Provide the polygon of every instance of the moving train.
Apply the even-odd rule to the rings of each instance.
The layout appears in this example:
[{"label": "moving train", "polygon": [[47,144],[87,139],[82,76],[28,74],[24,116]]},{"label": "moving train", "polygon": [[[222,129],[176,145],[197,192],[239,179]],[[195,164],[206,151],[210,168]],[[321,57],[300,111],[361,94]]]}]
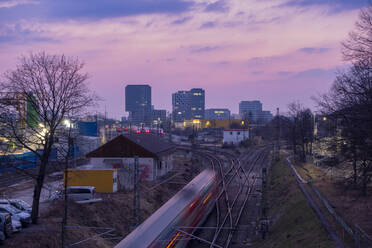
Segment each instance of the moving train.
[{"label": "moving train", "polygon": [[115,246],[115,248],[166,248],[180,248],[185,247],[189,239],[187,233],[192,234],[197,226],[203,223],[208,215],[212,211],[218,192],[218,186],[217,173],[210,169],[206,169],[198,175],[188,184],[168,201],[152,215],[133,231],[124,239],[120,243]]}]

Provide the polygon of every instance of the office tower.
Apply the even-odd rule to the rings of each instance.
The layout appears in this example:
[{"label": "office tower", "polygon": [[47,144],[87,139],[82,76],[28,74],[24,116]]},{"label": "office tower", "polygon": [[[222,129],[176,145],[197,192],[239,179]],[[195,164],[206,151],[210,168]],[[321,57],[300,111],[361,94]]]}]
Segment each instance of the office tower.
[{"label": "office tower", "polygon": [[125,88],[125,111],[129,112],[129,120],[132,124],[137,125],[150,125],[152,121],[151,100],[151,87],[148,85],[127,85]]},{"label": "office tower", "polygon": [[178,122],[182,122],[186,120],[200,119],[204,119],[205,103],[205,91],[199,88],[195,88],[188,91],[179,91],[172,94],[172,111],[173,121]]},{"label": "office tower", "polygon": [[194,88],[190,90],[191,100],[191,119],[204,119],[205,109],[205,92],[203,89],[199,88]]},{"label": "office tower", "polygon": [[239,104],[239,113],[242,119],[244,119],[248,120],[252,122],[256,122],[261,114],[262,110],[262,104],[260,101],[256,100],[252,101],[241,101]]}]

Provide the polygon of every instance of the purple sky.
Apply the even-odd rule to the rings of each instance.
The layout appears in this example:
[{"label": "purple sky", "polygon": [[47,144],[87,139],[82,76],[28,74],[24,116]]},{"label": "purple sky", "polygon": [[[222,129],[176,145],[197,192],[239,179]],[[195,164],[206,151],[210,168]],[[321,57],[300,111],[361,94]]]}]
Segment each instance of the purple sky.
[{"label": "purple sky", "polygon": [[367,1],[361,0],[179,0],[67,0],[60,1],[41,0],[0,0],[0,73],[14,68],[18,57],[33,52],[44,51],[55,54],[63,53],[69,56],[77,56],[86,63],[85,70],[90,75],[89,84],[104,100],[98,110],[103,112],[106,106],[109,117],[119,118],[124,115],[124,88],[126,84],[146,83],[151,85],[153,103],[156,108],[171,110],[171,94],[179,90],[202,86],[206,91],[206,108],[229,108],[234,113],[238,113],[238,103],[243,100],[262,100],[264,109],[273,111],[279,106],[284,112],[288,103],[297,100],[312,108],[315,104],[310,98],[328,90],[335,76],[335,72],[345,66],[340,53],[340,42],[346,39],[348,34],[353,28],[358,16],[359,8],[365,6]]}]

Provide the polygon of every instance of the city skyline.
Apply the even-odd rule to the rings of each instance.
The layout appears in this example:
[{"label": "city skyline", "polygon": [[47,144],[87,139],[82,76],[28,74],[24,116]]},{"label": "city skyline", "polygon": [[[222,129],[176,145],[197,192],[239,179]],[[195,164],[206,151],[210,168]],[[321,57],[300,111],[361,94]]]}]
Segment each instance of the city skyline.
[{"label": "city skyline", "polygon": [[[36,1],[27,0],[23,1],[10,0],[0,2],[0,74],[15,67],[19,56],[44,50],[48,53],[78,57],[85,62],[85,70],[90,76],[90,86],[103,100],[97,111],[104,112],[106,107],[109,117],[119,118],[124,115],[124,107],[122,85],[149,83],[153,89],[153,105],[160,109],[171,111],[171,94],[180,89],[202,88],[206,90],[206,108],[229,108],[232,113],[237,113],[239,101],[259,99],[265,103],[265,108],[274,113],[278,106],[283,112],[291,101],[300,100],[306,106],[315,108],[311,97],[328,90],[336,75],[336,71],[345,68],[345,64],[340,53],[340,42],[346,39],[348,34],[353,28],[358,15],[359,8],[367,5],[367,1],[342,1],[333,0],[325,1],[259,0],[243,1],[236,0],[204,1],[169,0],[149,1],[140,0],[133,2],[112,0],[103,2],[97,1],[88,5],[82,1],[67,0],[62,2]],[[225,103],[221,103],[220,99],[224,99]]]}]

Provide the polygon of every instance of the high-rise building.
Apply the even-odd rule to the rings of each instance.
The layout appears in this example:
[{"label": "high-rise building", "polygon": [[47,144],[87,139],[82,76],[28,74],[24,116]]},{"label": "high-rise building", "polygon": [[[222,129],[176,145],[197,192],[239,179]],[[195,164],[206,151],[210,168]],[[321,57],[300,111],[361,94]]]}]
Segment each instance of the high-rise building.
[{"label": "high-rise building", "polygon": [[191,119],[191,100],[190,95],[188,91],[179,91],[177,92],[172,94],[172,113],[173,121],[178,122],[182,122],[185,120]]},{"label": "high-rise building", "polygon": [[191,98],[191,118],[194,119],[204,119],[205,109],[205,92],[203,89],[199,88],[195,88],[190,90]]},{"label": "high-rise building", "polygon": [[179,91],[172,94],[172,113],[173,121],[178,122],[182,122],[186,120],[199,119],[204,119],[205,103],[205,91],[200,88],[195,88],[188,91]]},{"label": "high-rise building", "polygon": [[226,120],[230,119],[230,110],[228,109],[206,109],[205,112],[205,119],[210,120],[222,119]]},{"label": "high-rise building", "polygon": [[129,118],[128,118],[130,122],[136,125],[150,125],[152,121],[151,100],[151,87],[148,85],[127,85],[125,88],[125,111],[129,112]]},{"label": "high-rise building", "polygon": [[239,104],[239,114],[241,118],[257,124],[263,124],[267,123],[273,119],[273,115],[270,111],[262,110],[262,104],[259,100],[256,100],[252,101],[241,101]]},{"label": "high-rise building", "polygon": [[256,122],[258,119],[262,111],[262,104],[260,101],[256,100],[252,101],[241,101],[239,104],[239,113],[242,119],[246,119],[252,122]]},{"label": "high-rise building", "polygon": [[269,111],[262,111],[260,115],[259,114],[258,122],[261,123],[266,123],[270,122],[273,118],[273,114]]}]

